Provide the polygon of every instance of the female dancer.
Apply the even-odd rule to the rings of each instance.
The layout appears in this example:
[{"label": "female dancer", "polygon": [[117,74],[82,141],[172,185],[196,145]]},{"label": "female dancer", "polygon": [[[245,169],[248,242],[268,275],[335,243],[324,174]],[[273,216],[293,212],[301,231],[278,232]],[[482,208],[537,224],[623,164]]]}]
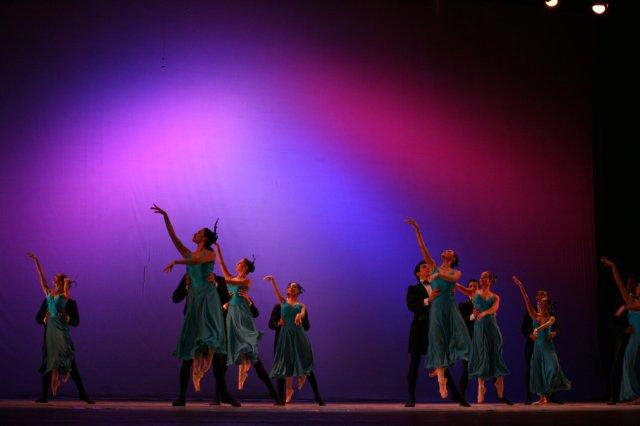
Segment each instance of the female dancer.
[{"label": "female dancer", "polygon": [[302,325],[306,312],[306,306],[298,300],[303,288],[298,283],[291,283],[287,288],[287,298],[283,297],[273,276],[268,275],[263,278],[271,283],[277,299],[280,304],[282,326],[276,345],[273,367],[271,371],[271,377],[285,378],[285,403],[291,402],[293,392],[292,379],[295,375],[298,379],[298,390],[302,389],[308,375],[313,371],[313,355],[310,343]]},{"label": "female dancer", "polygon": [[208,275],[212,273],[215,256],[211,246],[217,241],[216,225],[213,231],[208,228],[202,228],[194,234],[192,241],[197,244],[196,250],[192,252],[185,246],[176,235],[167,212],[154,204],[151,210],[163,216],[167,230],[172,241],[182,258],[170,262],[164,270],[168,274],[176,264],[185,264],[191,283],[188,295],[187,311],[184,317],[181,334],[174,355],[183,361],[180,373],[180,397],[172,405],[179,406],[184,406],[187,386],[190,369],[195,390],[200,391],[200,381],[210,367],[214,353],[226,353],[225,345],[224,322],[219,296],[215,288],[206,279]]},{"label": "female dancer", "polygon": [[530,382],[529,387],[531,392],[539,394],[540,400],[533,404],[538,405],[547,404],[549,396],[559,390],[567,390],[571,389],[571,383],[565,376],[559,364],[555,348],[550,335],[551,328],[555,321],[555,317],[551,313],[551,303],[548,297],[541,298],[537,304],[537,312],[532,306],[523,284],[517,277],[513,276],[513,281],[519,288],[528,312],[532,319],[534,328],[533,333],[535,339],[534,348],[531,360]]},{"label": "female dancer", "polygon": [[44,403],[48,402],[48,388],[50,383],[53,396],[55,396],[59,385],[66,382],[70,376],[76,384],[80,395],[80,399],[90,404],[94,403],[87,394],[75,362],[75,352],[69,329],[69,324],[76,326],[80,323],[76,302],[71,298],[69,289],[71,282],[70,278],[63,274],[56,274],[53,279],[54,289],[49,288],[38,258],[32,252],[27,255],[34,260],[39,276],[40,285],[45,297],[46,310],[42,318],[39,311],[37,320],[45,325],[45,334],[42,363],[39,371],[43,376],[42,392],[41,397],[35,402]]},{"label": "female dancer", "polygon": [[504,397],[504,381],[503,376],[510,373],[502,357],[503,341],[502,336],[496,321],[496,314],[500,305],[500,297],[490,290],[496,280],[496,276],[492,272],[486,271],[481,274],[479,288],[467,288],[457,283],[457,288],[471,298],[474,308],[473,314],[475,318],[469,367],[469,377],[475,377],[478,381],[478,388],[477,403],[483,403],[486,390],[485,379],[495,379],[494,384],[500,401],[509,403]]},{"label": "female dancer", "polygon": [[246,294],[251,284],[248,274],[255,271],[255,263],[246,258],[241,259],[235,264],[236,276],[231,274],[224,261],[220,245],[216,243],[215,246],[221,267],[231,298],[227,305],[226,323],[227,345],[227,366],[239,365],[238,378],[238,389],[242,390],[252,363],[258,376],[265,384],[271,396],[278,405],[280,403],[280,399],[258,355],[258,342],[263,334],[255,329],[253,317]]},{"label": "female dancer", "polygon": [[600,261],[607,267],[611,268],[614,279],[623,299],[627,305],[628,316],[629,324],[633,327],[633,331],[628,341],[624,354],[622,374],[622,378],[619,397],[620,401],[627,401],[632,404],[640,404],[640,282],[636,285],[633,297],[627,292],[615,264],[603,256]]},{"label": "female dancer", "polygon": [[464,321],[458,309],[453,293],[456,282],[461,278],[461,272],[455,268],[459,262],[457,254],[452,250],[444,250],[441,254],[442,263],[438,268],[427,248],[419,226],[414,219],[408,218],[405,222],[414,228],[420,249],[424,259],[428,266],[433,272],[430,278],[432,290],[440,289],[440,296],[432,301],[429,324],[429,345],[427,349],[427,358],[426,369],[434,368],[438,379],[440,397],[444,399],[448,395],[445,369],[458,361],[470,359],[471,341]]}]

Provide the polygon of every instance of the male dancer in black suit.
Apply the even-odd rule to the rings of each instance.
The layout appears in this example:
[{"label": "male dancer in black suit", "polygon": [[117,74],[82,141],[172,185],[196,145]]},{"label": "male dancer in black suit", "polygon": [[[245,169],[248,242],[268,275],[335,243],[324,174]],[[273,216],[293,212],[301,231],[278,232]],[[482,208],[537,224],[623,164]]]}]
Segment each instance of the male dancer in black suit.
[{"label": "male dancer in black suit", "polygon": [[[433,300],[439,296],[439,290],[432,290],[428,280],[431,271],[425,261],[420,261],[414,269],[414,274],[419,282],[415,285],[409,286],[407,290],[406,301],[408,308],[413,312],[414,316],[410,327],[409,338],[409,344],[410,364],[408,374],[408,399],[404,407],[415,407],[415,391],[421,357],[427,354],[428,340],[429,318],[430,305]],[[462,394],[461,396],[456,387],[452,376],[447,368],[444,375],[447,379],[447,386],[452,397],[452,400],[458,402],[461,406],[468,407],[470,406]]]},{"label": "male dancer in black suit", "polygon": [[[471,338],[473,338],[475,320],[473,300],[471,296],[466,301],[459,303],[458,307],[464,320]],[[462,366],[463,368],[459,385],[461,394],[466,400],[466,391],[469,379],[468,374],[468,368],[469,362],[462,359]],[[479,283],[477,279],[470,279],[467,284],[468,288],[478,289]]]},{"label": "male dancer in black suit", "polygon": [[[284,324],[284,323],[281,317],[281,304],[276,304],[272,310],[268,325],[270,329],[275,330],[274,347],[274,355],[277,343],[279,337],[281,328]],[[312,388],[314,395],[314,399],[321,407],[326,405],[319,393],[316,377],[312,370],[307,377],[307,380]],[[285,379],[277,379],[278,392],[282,403],[277,405],[284,405],[285,387]],[[308,308],[301,324],[306,332],[310,329],[310,324],[308,316]],[[290,293],[292,285],[298,287],[301,291],[301,287],[296,283],[290,283],[287,287],[287,293]]]},{"label": "male dancer in black suit", "polygon": [[[214,398],[212,405],[218,405],[222,402],[240,408],[240,404],[232,398],[228,392],[225,376],[226,368],[226,354],[215,353],[212,362],[212,367],[216,384],[216,388]],[[185,402],[190,373],[193,360],[183,360],[180,372],[180,395],[178,400],[173,404],[179,406],[184,405]],[[188,300],[187,296],[190,284],[188,274],[184,274],[180,282],[174,291],[172,297],[173,303],[179,303],[185,299],[185,303],[183,312],[186,313]],[[230,298],[226,283],[223,277],[211,274],[208,279],[210,282],[214,282],[222,305],[228,302]],[[257,309],[251,303],[251,309],[254,316],[258,315]]]},{"label": "male dancer in black suit", "polygon": [[[531,405],[532,397],[529,386],[531,363],[531,359],[533,352],[535,337],[533,334],[533,325],[531,317],[529,313],[525,310],[521,326],[521,334],[526,337],[525,346],[525,373],[524,377],[526,394],[525,405]],[[536,291],[535,299],[537,304],[542,298],[548,298],[548,292],[544,289],[540,289]],[[560,330],[557,321],[551,326],[550,338],[555,338]],[[547,401],[558,404],[563,404],[554,393],[548,396]]]},{"label": "male dancer in black suit", "polygon": [[[60,310],[57,314],[62,316],[70,326],[77,327],[79,324],[79,314],[76,301],[72,299],[68,299],[66,303],[64,311]],[[76,385],[78,390],[80,399],[84,401],[88,404],[93,404],[95,403],[88,395],[85,389],[74,357],[70,370],[70,376]],[[51,383],[52,377],[52,371],[42,376],[42,388],[41,397],[34,402],[40,403],[48,403],[48,389]],[[36,322],[44,326],[44,334],[46,340],[47,314],[47,302],[45,298],[36,316]],[[43,348],[46,352],[46,341]]]}]

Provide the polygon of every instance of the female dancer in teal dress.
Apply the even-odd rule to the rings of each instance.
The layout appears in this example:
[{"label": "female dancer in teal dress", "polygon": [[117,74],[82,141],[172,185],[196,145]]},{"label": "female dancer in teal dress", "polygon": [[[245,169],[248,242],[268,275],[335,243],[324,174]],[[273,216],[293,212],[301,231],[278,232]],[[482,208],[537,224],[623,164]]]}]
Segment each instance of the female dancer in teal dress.
[{"label": "female dancer in teal dress", "polygon": [[551,326],[555,323],[555,318],[551,313],[551,303],[548,297],[541,298],[537,304],[537,311],[533,308],[522,282],[515,275],[512,280],[519,288],[528,312],[533,322],[533,333],[535,339],[531,363],[529,386],[531,392],[539,394],[540,400],[534,404],[538,405],[547,404],[549,396],[560,390],[567,390],[571,389],[571,383],[565,376],[560,366],[551,335]]},{"label": "female dancer in teal dress", "polygon": [[293,392],[292,377],[298,377],[298,390],[302,389],[308,375],[313,371],[313,354],[309,340],[302,324],[304,318],[306,314],[306,306],[298,300],[303,288],[298,283],[290,283],[287,287],[287,298],[283,297],[273,275],[268,275],[263,278],[271,283],[278,301],[281,307],[281,330],[276,345],[273,366],[271,372],[271,377],[285,379],[285,403],[291,402]]},{"label": "female dancer in teal dress", "polygon": [[468,360],[470,356],[471,346],[470,338],[464,321],[457,306],[453,292],[456,287],[456,282],[461,278],[461,272],[455,268],[458,264],[458,255],[452,250],[444,250],[441,254],[442,263],[438,268],[427,248],[419,226],[414,219],[409,218],[405,221],[414,228],[420,249],[424,259],[428,266],[433,272],[430,278],[432,290],[440,289],[440,295],[431,304],[429,327],[429,344],[427,350],[427,361],[425,366],[429,369],[434,368],[438,379],[440,397],[444,399],[448,395],[445,369],[461,360]]},{"label": "female dancer in teal dress", "polygon": [[627,306],[629,324],[633,327],[633,331],[629,338],[625,351],[623,361],[622,378],[619,399],[635,405],[640,404],[640,283],[634,288],[634,296],[631,296],[626,290],[615,264],[603,256],[601,260],[604,265],[611,268],[615,282]]},{"label": "female dancer in teal dress", "polygon": [[495,379],[495,385],[499,400],[504,401],[504,381],[503,376],[510,373],[502,357],[503,341],[502,336],[496,320],[496,314],[500,305],[500,297],[491,291],[491,286],[497,281],[495,276],[492,272],[486,271],[481,274],[479,288],[467,288],[457,283],[458,289],[470,297],[474,306],[473,316],[475,321],[470,358],[468,368],[469,377],[475,377],[478,381],[478,388],[477,403],[483,403],[486,390],[485,379]]},{"label": "female dancer in teal dress", "polygon": [[182,329],[174,356],[182,360],[180,398],[173,405],[180,406],[185,405],[185,395],[186,389],[185,376],[187,381],[190,368],[195,391],[200,391],[200,381],[210,367],[214,353],[226,353],[225,342],[224,321],[219,296],[215,288],[207,279],[208,275],[212,273],[215,256],[211,246],[217,241],[217,233],[207,228],[202,228],[194,234],[192,241],[197,244],[196,250],[192,252],[185,246],[176,235],[168,215],[164,210],[154,204],[151,209],[155,212],[162,215],[168,232],[172,241],[182,258],[170,262],[163,271],[169,273],[176,264],[185,264],[191,283]]},{"label": "female dancer in teal dress", "polygon": [[243,258],[236,263],[236,275],[232,276],[224,261],[220,245],[216,244],[216,249],[220,264],[231,298],[225,305],[226,309],[227,365],[239,365],[238,378],[238,389],[242,390],[250,368],[253,365],[259,378],[266,386],[269,394],[276,404],[281,405],[281,401],[266,370],[261,361],[258,354],[258,342],[263,334],[255,329],[254,316],[249,306],[247,292],[252,284],[247,275],[255,271],[255,261]]},{"label": "female dancer in teal dress", "polygon": [[63,274],[56,274],[53,279],[54,289],[49,288],[39,259],[31,252],[27,255],[34,260],[38,273],[40,285],[45,296],[46,312],[40,321],[46,325],[43,352],[43,359],[39,371],[43,376],[43,383],[42,396],[35,402],[44,403],[48,402],[47,391],[50,383],[53,396],[55,396],[61,383],[66,383],[70,375],[76,384],[82,400],[90,404],[94,403],[87,394],[75,362],[75,351],[69,330],[69,322],[76,326],[79,321],[76,306],[70,295],[70,278]]}]

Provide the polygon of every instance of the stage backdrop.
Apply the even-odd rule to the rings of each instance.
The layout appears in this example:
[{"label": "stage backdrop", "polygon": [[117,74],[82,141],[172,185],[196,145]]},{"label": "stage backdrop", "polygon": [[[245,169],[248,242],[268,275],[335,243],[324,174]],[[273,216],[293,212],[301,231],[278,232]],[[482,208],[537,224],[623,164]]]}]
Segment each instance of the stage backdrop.
[{"label": "stage backdrop", "polygon": [[[184,268],[165,275],[161,269],[177,256],[160,217],[148,209],[154,202],[168,211],[179,236],[190,248],[193,232],[219,218],[220,242],[230,266],[241,257],[256,255],[256,268],[250,293],[261,313],[256,326],[265,332],[260,348],[264,365],[271,366],[273,334],[266,323],[276,300],[263,275],[273,274],[282,286],[293,279],[305,286],[318,383],[326,399],[402,399],[406,397],[407,340],[411,314],[404,303],[407,286],[415,282],[412,270],[420,256],[412,229],[402,222],[408,215],[418,219],[432,253],[453,247],[460,255],[464,282],[488,269],[498,274],[495,291],[503,297],[498,319],[504,336],[506,359],[512,374],[506,381],[509,396],[523,398],[523,337],[519,334],[524,305],[510,275],[518,274],[530,290],[545,286],[554,298],[562,331],[557,343],[560,361],[575,388],[565,398],[584,399],[600,393],[596,359],[591,131],[591,61],[592,19],[571,14],[549,14],[537,7],[499,6],[498,2],[426,2],[416,8],[389,3],[255,2],[76,2],[16,2],[3,5],[0,203],[2,294],[0,356],[6,368],[0,386],[0,397],[34,397],[38,392],[43,328],[33,320],[43,298],[28,250],[39,254],[48,279],[62,271],[78,281],[72,292],[80,309],[81,325],[72,331],[79,366],[89,392],[96,397],[175,397],[179,362],[171,356],[181,327],[182,307],[170,301]],[[437,382],[420,376],[418,398],[436,399]],[[241,398],[267,395],[252,373],[243,393],[231,392]],[[76,395],[73,383],[62,386],[61,395]],[[211,378],[206,378],[202,398],[211,396]],[[235,386],[235,368],[228,376],[230,389]],[[296,398],[312,396],[306,388]]]}]

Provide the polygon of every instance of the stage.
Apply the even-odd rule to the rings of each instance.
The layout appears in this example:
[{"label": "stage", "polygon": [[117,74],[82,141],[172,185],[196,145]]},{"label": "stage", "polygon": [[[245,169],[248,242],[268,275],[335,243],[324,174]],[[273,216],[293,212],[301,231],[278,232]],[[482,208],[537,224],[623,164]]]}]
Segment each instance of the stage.
[{"label": "stage", "polygon": [[517,404],[510,406],[494,404],[473,405],[468,409],[449,403],[418,403],[415,408],[405,408],[402,403],[370,402],[328,403],[324,408],[311,403],[298,402],[282,407],[263,402],[248,402],[237,408],[226,406],[212,406],[204,402],[193,402],[184,407],[172,407],[169,401],[130,401],[98,400],[95,405],[88,405],[82,402],[71,400],[51,401],[47,404],[38,404],[28,400],[0,400],[0,418],[2,424],[84,423],[101,424],[190,424],[213,422],[218,424],[255,423],[282,424],[341,424],[352,423],[385,424],[472,424],[513,425],[516,421],[519,426],[539,424],[600,424],[637,425],[640,412],[640,406],[615,405],[609,406],[602,403],[570,403],[540,407]]}]

